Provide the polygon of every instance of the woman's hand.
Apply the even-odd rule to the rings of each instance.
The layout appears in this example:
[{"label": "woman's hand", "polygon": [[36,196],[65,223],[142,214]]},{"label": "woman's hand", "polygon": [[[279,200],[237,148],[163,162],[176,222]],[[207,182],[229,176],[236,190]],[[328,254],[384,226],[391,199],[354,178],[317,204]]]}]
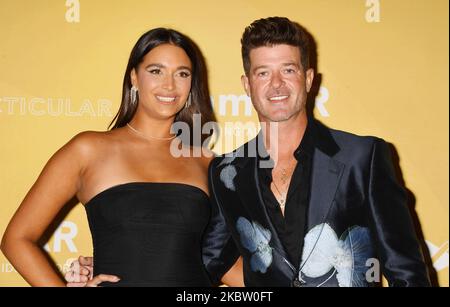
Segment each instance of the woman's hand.
[{"label": "woman's hand", "polygon": [[71,264],[70,269],[65,275],[65,279],[67,282],[67,287],[95,287],[99,286],[103,282],[117,282],[120,280],[117,276],[104,274],[100,274],[94,277],[93,276],[93,258],[81,256]]}]

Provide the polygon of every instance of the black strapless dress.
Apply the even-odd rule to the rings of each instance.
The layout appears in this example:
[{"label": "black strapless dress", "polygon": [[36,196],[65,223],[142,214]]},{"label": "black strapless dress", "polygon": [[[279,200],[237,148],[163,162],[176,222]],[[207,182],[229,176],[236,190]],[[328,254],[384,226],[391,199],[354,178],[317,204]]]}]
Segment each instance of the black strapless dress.
[{"label": "black strapless dress", "polygon": [[101,283],[102,286],[212,286],[202,262],[201,247],[202,235],[208,223],[210,215],[210,207],[209,198],[205,192],[194,186],[176,183],[145,183],[133,182],[112,187],[100,193],[91,199],[85,206],[93,240],[94,254],[94,275],[103,274],[118,275],[122,279],[117,283]]}]

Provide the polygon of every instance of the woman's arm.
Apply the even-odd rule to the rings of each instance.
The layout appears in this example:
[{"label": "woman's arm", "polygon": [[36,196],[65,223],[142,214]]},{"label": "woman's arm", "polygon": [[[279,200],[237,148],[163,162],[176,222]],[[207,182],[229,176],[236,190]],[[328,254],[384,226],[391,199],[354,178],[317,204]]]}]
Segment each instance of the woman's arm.
[{"label": "woman's arm", "polygon": [[60,210],[68,201],[76,195],[81,185],[81,179],[89,153],[89,133],[81,133],[55,153],[44,168],[37,180],[24,199],[8,225],[1,242],[1,250],[16,269],[31,286],[65,286],[64,282],[51,266],[37,242]]}]

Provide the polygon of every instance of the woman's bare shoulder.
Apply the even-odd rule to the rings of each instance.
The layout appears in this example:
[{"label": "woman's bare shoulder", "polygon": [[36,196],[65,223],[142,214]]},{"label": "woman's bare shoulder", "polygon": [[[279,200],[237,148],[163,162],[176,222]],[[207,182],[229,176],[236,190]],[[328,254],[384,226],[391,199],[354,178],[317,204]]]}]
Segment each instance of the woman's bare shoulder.
[{"label": "woman's bare shoulder", "polygon": [[108,141],[108,134],[110,134],[110,131],[103,132],[97,131],[83,131],[74,136],[67,144],[73,147],[82,150],[88,151],[93,149],[97,146],[99,146]]},{"label": "woman's bare shoulder", "polygon": [[117,133],[114,131],[83,131],[74,136],[64,147],[65,149],[82,156],[87,157],[93,156],[100,152],[109,148],[113,145],[115,140],[117,137]]}]

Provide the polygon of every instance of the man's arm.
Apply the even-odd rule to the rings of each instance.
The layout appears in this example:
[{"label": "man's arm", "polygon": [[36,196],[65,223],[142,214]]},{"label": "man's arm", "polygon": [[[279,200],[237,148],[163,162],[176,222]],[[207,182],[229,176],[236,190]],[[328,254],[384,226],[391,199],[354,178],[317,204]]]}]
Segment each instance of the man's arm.
[{"label": "man's arm", "polygon": [[232,238],[224,217],[221,211],[219,202],[221,197],[217,192],[213,182],[215,166],[217,159],[216,159],[211,162],[209,169],[209,187],[211,202],[211,216],[209,224],[203,236],[203,245],[202,249],[203,261],[210,278],[214,285],[218,285],[226,273],[232,268],[242,270],[242,265],[238,265],[239,252]]},{"label": "man's arm", "polygon": [[387,144],[382,139],[376,139],[373,146],[372,155],[370,166],[369,196],[369,214],[371,231],[376,241],[377,253],[380,258],[382,271],[388,281],[390,286],[429,286],[430,284],[426,267],[423,260],[421,250],[415,232],[407,205],[406,196],[405,191],[397,181],[392,163],[390,152]]}]

